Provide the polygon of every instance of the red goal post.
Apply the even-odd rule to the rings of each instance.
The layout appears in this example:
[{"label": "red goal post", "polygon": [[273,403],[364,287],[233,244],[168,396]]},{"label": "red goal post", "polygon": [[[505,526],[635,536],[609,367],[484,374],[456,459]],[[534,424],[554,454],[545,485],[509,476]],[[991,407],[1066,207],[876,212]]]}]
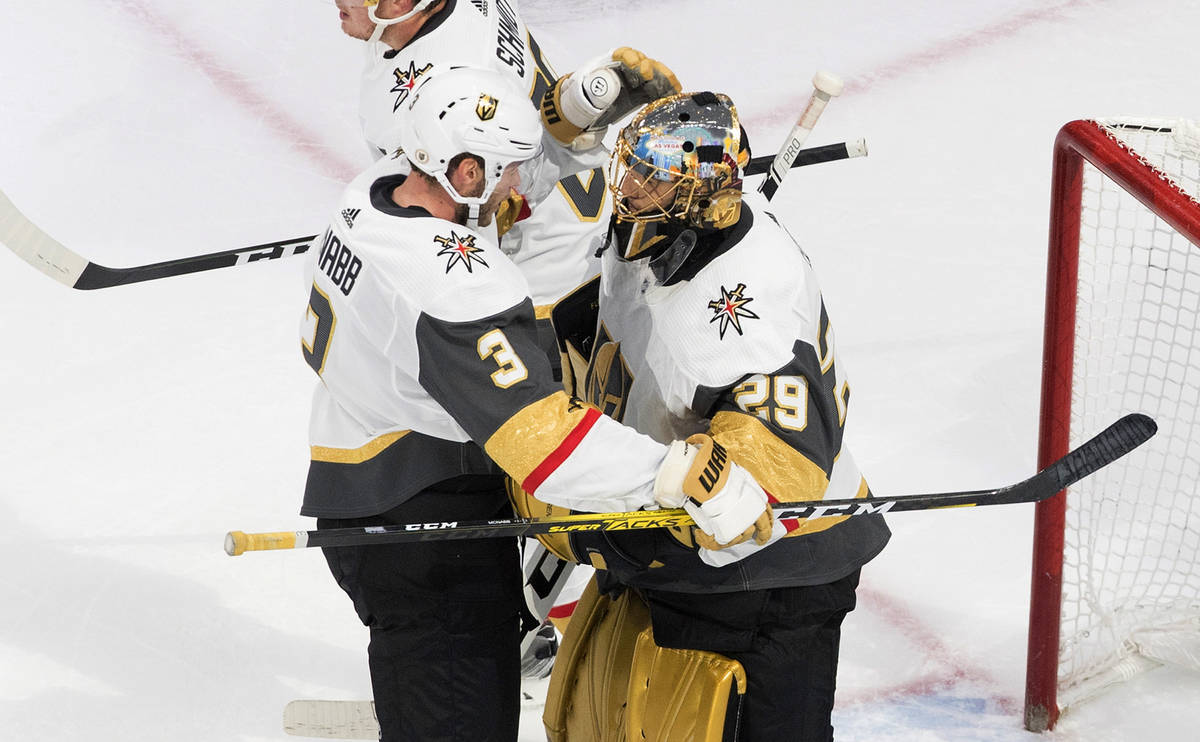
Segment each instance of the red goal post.
[{"label": "red goal post", "polygon": [[[1200,362],[1200,146],[1195,123],[1130,119],[1070,122],[1060,130],[1054,145],[1038,468],[1067,453],[1077,434],[1115,410],[1147,412],[1161,424],[1159,439],[1094,478],[1041,503],[1036,507],[1024,725],[1035,732],[1053,728],[1067,691],[1081,699],[1124,675],[1149,655],[1151,664],[1164,661],[1162,648],[1142,649],[1142,639],[1178,629],[1186,642],[1200,629],[1200,579],[1195,556],[1200,543]],[[1165,565],[1157,549],[1171,552],[1185,564]]]}]

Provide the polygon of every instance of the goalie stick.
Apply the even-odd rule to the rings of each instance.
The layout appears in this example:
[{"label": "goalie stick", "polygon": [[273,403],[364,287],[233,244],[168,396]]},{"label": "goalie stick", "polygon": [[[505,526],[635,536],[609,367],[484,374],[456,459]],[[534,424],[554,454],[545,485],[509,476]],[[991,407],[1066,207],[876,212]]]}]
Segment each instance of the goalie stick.
[{"label": "goalie stick", "polygon": [[[156,263],[122,268],[111,268],[93,262],[74,252],[42,230],[21,212],[4,193],[0,190],[0,241],[24,260],[45,274],[70,287],[82,290],[94,290],[304,254],[314,245],[317,236],[311,235]],[[867,152],[865,140],[859,140],[800,150],[794,158],[792,168],[864,156]],[[744,172],[745,177],[766,173],[775,157],[763,156],[751,159]]]},{"label": "goalie stick", "polygon": [[[803,520],[823,517],[1035,502],[1048,498],[1133,450],[1154,435],[1158,426],[1149,416],[1132,412],[1030,478],[1016,484],[995,489],[930,494],[878,496],[867,499],[818,500],[772,503],[774,515],[781,520]],[[682,508],[621,513],[577,514],[552,518],[518,518],[483,521],[414,523],[376,527],[258,533],[230,532],[225,537],[225,553],[235,556],[251,551],[406,542],[429,540],[520,536],[577,531],[619,530],[689,526],[695,523]]]}]

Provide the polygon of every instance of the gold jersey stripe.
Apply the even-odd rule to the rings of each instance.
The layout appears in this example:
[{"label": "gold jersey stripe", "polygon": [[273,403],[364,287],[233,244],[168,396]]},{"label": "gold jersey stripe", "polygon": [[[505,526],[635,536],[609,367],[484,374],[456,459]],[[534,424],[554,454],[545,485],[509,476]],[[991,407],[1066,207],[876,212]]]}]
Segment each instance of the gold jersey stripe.
[{"label": "gold jersey stripe", "polygon": [[584,418],[589,407],[575,403],[563,392],[559,391],[528,405],[507,420],[485,443],[485,451],[496,463],[518,482],[524,482],[535,469],[551,456]]},{"label": "gold jersey stripe", "polygon": [[544,305],[539,305],[534,307],[535,317],[538,320],[547,320],[551,318],[551,312],[555,304],[546,304]]},{"label": "gold jersey stripe", "polygon": [[[723,411],[714,415],[710,428],[711,436],[728,450],[731,459],[746,469],[760,485],[780,501],[814,500],[818,494],[823,498],[828,482],[823,470],[808,458],[772,433],[758,417],[739,412]],[[788,537],[823,531],[845,520],[847,516],[833,516],[802,521],[796,529],[789,531]],[[856,497],[865,497],[868,490],[863,480]]]},{"label": "gold jersey stripe", "polygon": [[382,435],[355,449],[348,449],[318,446],[311,446],[311,460],[316,461],[344,464],[357,464],[370,460],[397,441],[412,431],[406,430]]}]

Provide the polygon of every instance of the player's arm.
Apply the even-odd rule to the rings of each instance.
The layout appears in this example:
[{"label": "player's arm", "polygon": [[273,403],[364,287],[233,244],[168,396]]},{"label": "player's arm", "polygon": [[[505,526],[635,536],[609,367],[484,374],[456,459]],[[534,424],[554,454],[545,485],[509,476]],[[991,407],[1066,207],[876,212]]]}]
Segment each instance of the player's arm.
[{"label": "player's arm", "polygon": [[714,458],[714,451],[698,443],[677,443],[669,448],[601,414],[596,408],[566,395],[552,379],[548,361],[538,346],[532,302],[528,299],[508,310],[477,320],[450,322],[425,314],[418,319],[416,331],[421,384],[526,492],[554,505],[595,512],[626,511],[661,505],[687,508],[703,530],[713,535],[712,547],[734,543],[753,534],[767,507],[765,494],[742,469]]},{"label": "player's arm", "polygon": [[572,73],[556,80],[542,100],[543,121],[548,131],[560,142],[582,148],[589,146],[600,137],[583,137],[587,132],[599,132],[601,136],[607,126],[631,113],[637,108],[661,97],[680,92],[681,86],[676,76],[665,64],[629,47],[620,47],[585,63]]},{"label": "player's arm", "polygon": [[[697,408],[710,410],[710,436],[728,451],[731,458],[749,471],[775,501],[785,501],[866,496],[867,488],[851,462],[839,462],[850,393],[847,383],[838,375],[827,318],[822,310],[820,339],[815,346],[801,341],[794,343],[792,360],[770,373],[749,374],[729,388],[700,390],[695,401]],[[839,522],[833,518],[807,522],[802,532],[825,529]],[[793,522],[784,524],[793,532],[801,525]],[[829,496],[831,486],[840,490]]]},{"label": "player's arm", "polygon": [[418,320],[416,328],[420,384],[455,420],[471,438],[485,448],[490,457],[529,492],[560,506],[590,511],[636,510],[654,504],[652,485],[666,448],[633,430],[617,425],[595,425],[601,416],[597,410],[567,396],[553,379],[547,358],[538,345],[532,301],[525,299],[520,304],[487,317],[465,321],[448,321],[424,313]]}]

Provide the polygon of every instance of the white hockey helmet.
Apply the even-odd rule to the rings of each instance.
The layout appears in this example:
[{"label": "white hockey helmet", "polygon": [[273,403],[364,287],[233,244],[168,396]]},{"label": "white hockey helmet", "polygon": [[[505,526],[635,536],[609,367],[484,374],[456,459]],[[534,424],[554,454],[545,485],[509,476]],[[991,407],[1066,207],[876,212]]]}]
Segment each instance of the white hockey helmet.
[{"label": "white hockey helmet", "polygon": [[[455,202],[477,207],[485,203],[509,165],[527,160],[539,154],[543,129],[540,116],[527,95],[513,79],[498,72],[475,68],[453,66],[425,77],[410,98],[400,126],[400,147],[413,166],[436,179]],[[461,195],[450,183],[447,170],[452,159],[464,152],[482,159],[485,178],[483,193],[474,197]]]},{"label": "white hockey helmet", "polygon": [[379,40],[386,27],[400,23],[409,19],[428,8],[440,0],[415,0],[413,6],[410,11],[395,18],[382,18],[377,15],[377,7],[380,0],[363,0],[363,4],[368,10],[368,16],[375,25],[375,28],[370,41],[374,42]]}]

